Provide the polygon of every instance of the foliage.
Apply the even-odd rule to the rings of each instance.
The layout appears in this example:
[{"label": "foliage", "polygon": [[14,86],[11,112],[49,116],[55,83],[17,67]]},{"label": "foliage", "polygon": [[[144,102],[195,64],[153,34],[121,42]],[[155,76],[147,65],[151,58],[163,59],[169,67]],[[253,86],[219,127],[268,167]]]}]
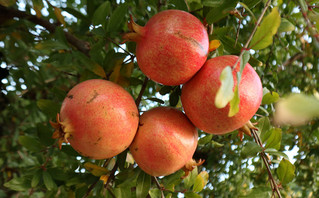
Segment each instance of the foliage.
[{"label": "foliage", "polygon": [[[0,182],[0,197],[153,197],[161,197],[162,192],[166,197],[266,197],[273,195],[268,179],[267,169],[259,156],[268,155],[272,174],[277,184],[281,184],[280,191],[283,197],[319,197],[319,152],[319,131],[318,110],[319,64],[319,1],[315,0],[273,0],[251,42],[252,50],[242,49],[256,25],[258,19],[267,2],[263,0],[154,0],[146,1],[132,0],[118,1],[38,0],[0,0],[0,62],[1,66],[0,119],[0,165],[2,174]],[[242,50],[250,52],[249,62],[261,77],[264,90],[264,98],[259,110],[251,121],[257,122],[258,134],[261,138],[263,149],[252,137],[246,136],[242,142],[237,136],[237,131],[222,136],[212,135],[199,131],[199,144],[194,156],[196,160],[205,159],[205,164],[194,169],[186,178],[182,170],[168,176],[155,179],[141,171],[127,151],[113,158],[106,160],[94,160],[82,157],[68,145],[63,145],[61,151],[51,137],[53,131],[48,121],[53,121],[67,92],[76,84],[87,79],[98,78],[105,78],[124,86],[136,100],[141,96],[139,110],[144,111],[155,106],[174,106],[181,109],[180,95],[182,86],[164,86],[147,80],[139,69],[135,59],[135,44],[131,42],[121,45],[123,33],[128,32],[127,22],[132,14],[137,24],[144,25],[154,14],[167,9],[178,9],[188,11],[207,24],[207,28],[210,33],[210,40],[219,40],[220,46],[209,54],[209,58],[229,54],[240,54]],[[285,110],[291,110],[290,115],[301,112],[306,119],[301,123],[277,122],[275,114],[276,102],[284,101]],[[226,70],[221,79],[226,83],[231,80]],[[231,96],[226,102],[239,103]],[[292,93],[299,94],[281,100]],[[231,115],[237,111],[235,105]]]}]

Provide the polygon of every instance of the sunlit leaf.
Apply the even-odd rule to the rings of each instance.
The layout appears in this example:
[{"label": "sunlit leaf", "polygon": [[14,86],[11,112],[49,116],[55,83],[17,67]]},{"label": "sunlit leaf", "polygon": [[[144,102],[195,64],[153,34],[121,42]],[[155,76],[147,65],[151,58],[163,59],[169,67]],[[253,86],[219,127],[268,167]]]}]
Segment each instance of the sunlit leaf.
[{"label": "sunlit leaf", "polygon": [[210,40],[209,47],[209,51],[213,51],[217,49],[221,44],[222,43],[218,40],[212,40],[211,42]]},{"label": "sunlit leaf", "polygon": [[272,44],[273,40],[273,37],[276,33],[280,25],[281,18],[277,7],[275,7],[270,14],[265,17],[264,18],[257,30],[251,41],[250,48],[257,50],[263,49],[267,47]]},{"label": "sunlit leaf", "polygon": [[195,167],[183,181],[184,181],[184,185],[186,189],[190,189],[193,184],[194,184],[196,179],[198,175],[198,169],[196,165]]},{"label": "sunlit leaf", "polygon": [[230,102],[230,108],[229,110],[228,117],[231,117],[235,115],[239,112],[239,106],[240,102],[239,93],[238,83],[235,87],[234,91],[234,95],[231,101]]},{"label": "sunlit leaf", "polygon": [[84,168],[87,170],[92,173],[92,175],[99,177],[108,173],[109,171],[105,168],[97,165],[90,162],[86,162],[84,165]]},{"label": "sunlit leaf", "polygon": [[269,92],[265,94],[262,99],[262,103],[263,105],[267,104],[271,104],[277,102],[280,98],[279,94],[276,92]]},{"label": "sunlit leaf", "polygon": [[9,181],[5,183],[4,182],[4,187],[17,191],[26,191],[31,188],[30,184],[30,180],[29,182],[26,178],[14,178]]},{"label": "sunlit leaf", "polygon": [[295,28],[295,27],[291,22],[284,18],[282,18],[281,21],[280,25],[278,29],[278,33],[285,32],[290,32],[296,29]]},{"label": "sunlit leaf", "polygon": [[284,185],[290,182],[294,179],[295,175],[295,167],[290,161],[283,158],[280,163],[279,166],[276,171],[277,174],[279,179],[283,185]]},{"label": "sunlit leaf", "polygon": [[209,175],[206,171],[203,171],[199,173],[196,178],[194,183],[193,190],[194,192],[198,192],[202,191],[205,186],[206,185],[208,181]]},{"label": "sunlit leaf", "polygon": [[221,85],[219,89],[216,94],[215,101],[215,106],[218,108],[224,108],[233,97],[234,95],[233,89],[234,85],[234,81],[232,73],[232,70],[230,66],[226,66],[221,73],[220,77]]}]

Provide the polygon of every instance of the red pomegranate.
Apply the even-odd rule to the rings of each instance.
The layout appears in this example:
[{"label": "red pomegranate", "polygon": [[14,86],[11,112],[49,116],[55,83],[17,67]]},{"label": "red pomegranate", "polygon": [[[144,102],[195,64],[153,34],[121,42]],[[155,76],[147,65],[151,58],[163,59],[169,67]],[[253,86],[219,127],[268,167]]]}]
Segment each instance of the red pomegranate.
[{"label": "red pomegranate", "polygon": [[[261,81],[258,75],[252,67],[247,63],[243,72],[239,87],[239,99],[240,97],[239,111],[234,117],[228,117],[229,108],[229,104],[225,107],[220,109],[215,106],[215,96],[221,84],[220,79],[220,75],[223,69],[227,66],[233,66],[238,58],[237,56],[228,55],[226,56],[221,56],[208,60],[199,72],[189,81],[183,86],[181,97],[183,107],[187,116],[193,123],[198,128],[208,133],[217,134],[224,134],[242,127],[245,123],[249,121],[259,108],[263,94]],[[238,64],[233,72],[234,82],[234,88],[237,82],[236,73],[239,70],[240,64]]]},{"label": "red pomegranate", "polygon": [[123,37],[126,41],[129,40],[137,42],[136,52],[137,62],[142,72],[152,80],[165,85],[178,85],[186,82],[202,67],[206,60],[209,47],[209,41],[207,32],[201,21],[194,16],[186,12],[178,10],[166,10],[154,15],[147,23],[144,27],[139,26],[132,20],[129,26],[132,32],[127,34]]},{"label": "red pomegranate", "polygon": [[168,107],[157,107],[146,112],[141,116],[139,129],[130,147],[130,150],[136,162],[142,170],[153,176],[163,176],[168,175],[182,168],[187,162],[191,160],[196,148],[198,135],[195,127],[182,112],[176,109]]},{"label": "red pomegranate", "polygon": [[57,128],[52,138],[60,138],[59,142],[60,146],[64,140],[70,142],[71,146],[82,155],[94,159],[103,159],[112,157],[120,153],[129,147],[137,131],[139,119],[139,114],[134,101],[130,94],[124,89],[113,82],[97,79],[85,81],[77,85],[70,90],[63,102],[60,112],[60,117],[57,116],[57,123],[52,123],[54,128]]}]

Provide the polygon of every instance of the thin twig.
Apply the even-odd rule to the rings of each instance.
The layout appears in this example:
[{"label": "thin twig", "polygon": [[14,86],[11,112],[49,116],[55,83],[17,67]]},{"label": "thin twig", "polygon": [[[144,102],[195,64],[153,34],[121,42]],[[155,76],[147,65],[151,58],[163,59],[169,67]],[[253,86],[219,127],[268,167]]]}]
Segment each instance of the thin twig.
[{"label": "thin twig", "polygon": [[[25,19],[29,21],[42,26],[48,30],[49,32],[54,33],[56,29],[58,26],[42,18],[38,18],[37,16],[31,15],[25,12],[10,8],[5,7],[0,5],[0,18],[5,19],[9,19],[15,17],[22,19]],[[67,41],[80,51],[84,53],[84,54],[88,56],[90,48],[88,42],[83,41],[79,39],[73,35],[68,32],[64,32]]]},{"label": "thin twig", "polygon": [[98,179],[93,183],[91,184],[86,193],[83,197],[83,198],[87,198],[96,185],[100,179]]},{"label": "thin twig", "polygon": [[154,180],[156,185],[161,192],[161,198],[165,198],[163,191],[163,189],[160,185],[159,181],[158,181],[157,177],[153,176],[153,180]]},{"label": "thin twig", "polygon": [[[272,174],[270,169],[268,160],[267,159],[266,155],[264,151],[262,151],[261,153],[260,151],[260,156],[262,159],[267,170],[270,183],[273,191],[277,193],[278,197],[278,198],[282,198],[282,197],[279,190],[278,186]],[[263,148],[262,142],[260,138],[255,129],[250,129],[253,136],[253,137],[258,145]]]},{"label": "thin twig", "polygon": [[[304,10],[302,5],[300,3],[300,8],[302,13],[302,17],[303,16],[307,26],[307,29],[308,31],[315,40],[317,43],[318,45],[319,43],[319,35],[317,31],[313,29],[313,25],[308,17],[307,12],[307,10]],[[309,8],[309,5],[308,6]]]},{"label": "thin twig", "polygon": [[131,56],[131,59],[135,57],[135,55],[134,55],[125,49],[121,46],[119,45],[121,44],[119,44],[112,39],[108,37],[106,38],[118,47],[120,48],[126,53],[130,56]]},{"label": "thin twig", "polygon": [[257,29],[260,24],[263,17],[265,15],[266,11],[270,5],[271,1],[272,0],[268,0],[260,16],[257,21],[255,26],[246,43],[243,48],[243,50],[241,50],[241,52],[236,62],[233,67],[233,69],[235,69],[238,63],[242,57],[245,51],[247,50],[250,43]]},{"label": "thin twig", "polygon": [[138,96],[135,101],[135,102],[138,108],[139,104],[140,106],[141,99],[145,91],[147,84],[149,80],[148,77],[145,77],[142,87]]},{"label": "thin twig", "polygon": [[118,167],[118,164],[116,163],[110,173],[110,176],[109,176],[107,181],[104,186],[106,189],[107,187],[111,181],[115,178],[115,173]]}]

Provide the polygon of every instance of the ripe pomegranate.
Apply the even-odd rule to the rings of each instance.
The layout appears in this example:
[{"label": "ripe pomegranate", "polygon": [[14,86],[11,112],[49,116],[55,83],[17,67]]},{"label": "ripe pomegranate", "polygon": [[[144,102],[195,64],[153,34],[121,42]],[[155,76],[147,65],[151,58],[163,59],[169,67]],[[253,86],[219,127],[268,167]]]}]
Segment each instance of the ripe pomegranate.
[{"label": "ripe pomegranate", "polygon": [[[252,67],[247,63],[243,71],[239,87],[239,99],[240,97],[239,111],[234,117],[228,117],[229,108],[229,104],[225,107],[220,109],[215,106],[215,97],[218,90],[221,85],[220,79],[220,75],[223,69],[227,66],[233,66],[238,58],[237,56],[228,55],[226,56],[221,56],[208,60],[199,72],[189,81],[182,88],[181,100],[186,114],[196,127],[208,133],[217,134],[224,134],[240,128],[247,122],[248,122],[258,109],[262,99],[263,94],[261,81],[258,75]],[[233,72],[234,82],[234,88],[237,83],[236,72],[239,71],[240,64],[238,64]]]},{"label": "ripe pomegranate", "polygon": [[176,109],[168,107],[157,107],[145,112],[140,118],[140,125],[137,133],[130,147],[130,150],[136,162],[142,170],[153,176],[164,176],[173,173],[183,167],[187,162],[191,160],[196,148],[198,135],[195,127],[182,112]]},{"label": "ripe pomegranate", "polygon": [[144,74],[154,81],[167,85],[178,85],[186,82],[202,67],[206,60],[209,48],[209,41],[207,31],[201,22],[194,16],[186,12],[178,10],[166,10],[154,15],[147,23],[144,27],[138,26],[132,19],[129,27],[132,32],[124,35],[123,39],[137,42],[136,52],[137,62],[140,68]]},{"label": "ripe pomegranate", "polygon": [[103,159],[112,157],[120,153],[129,147],[137,131],[139,119],[139,114],[132,96],[124,89],[118,85],[109,81],[97,79],[85,81],[77,85],[70,90],[63,102],[60,112],[57,117],[57,123],[51,123],[56,130],[53,135],[53,138],[59,138],[60,148],[63,141],[68,141],[74,149],[84,156],[94,159]]}]

